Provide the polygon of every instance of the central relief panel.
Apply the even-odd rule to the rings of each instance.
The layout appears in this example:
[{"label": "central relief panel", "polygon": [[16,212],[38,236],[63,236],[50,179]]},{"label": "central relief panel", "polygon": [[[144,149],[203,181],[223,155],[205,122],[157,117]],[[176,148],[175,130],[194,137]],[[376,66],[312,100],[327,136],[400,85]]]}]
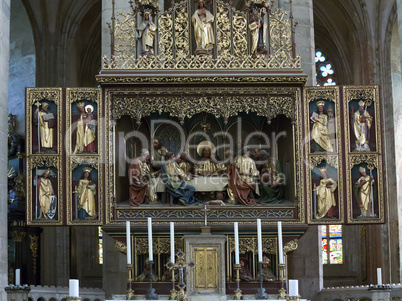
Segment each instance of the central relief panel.
[{"label": "central relief panel", "polygon": [[203,223],[205,206],[209,207],[208,218],[210,223],[229,223],[240,218],[246,219],[265,218],[286,218],[298,222],[300,209],[297,196],[301,186],[300,128],[299,92],[298,88],[266,89],[264,94],[237,95],[225,88],[221,90],[202,95],[195,93],[187,95],[169,92],[156,96],[148,88],[148,92],[109,91],[106,98],[109,124],[108,180],[109,210],[108,222],[113,223],[120,220],[134,219],[152,217],[164,222],[185,218],[191,219],[192,223]]}]

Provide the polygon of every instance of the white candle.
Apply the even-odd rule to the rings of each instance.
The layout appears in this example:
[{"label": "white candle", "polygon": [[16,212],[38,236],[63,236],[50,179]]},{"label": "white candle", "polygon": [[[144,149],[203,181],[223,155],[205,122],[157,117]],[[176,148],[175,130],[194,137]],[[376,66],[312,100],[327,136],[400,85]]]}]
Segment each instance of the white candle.
[{"label": "white candle", "polygon": [[75,279],[70,279],[69,282],[69,297],[79,297],[79,280]]},{"label": "white candle", "polygon": [[257,219],[257,229],[258,247],[258,261],[260,262],[264,261],[261,259],[263,258],[262,249],[262,234],[261,223],[261,219]]},{"label": "white candle", "polygon": [[381,268],[377,268],[377,279],[378,285],[382,285],[382,272]]},{"label": "white candle", "polygon": [[153,261],[153,253],[152,236],[152,218],[148,217],[148,235],[149,253],[149,261]]},{"label": "white candle", "polygon": [[282,225],[281,221],[278,221],[278,225],[277,223],[278,229],[278,244],[279,260],[279,264],[283,264],[284,263],[283,254],[283,249],[282,232]]},{"label": "white candle", "polygon": [[127,264],[131,264],[131,236],[130,221],[126,221],[126,237],[127,255]]},{"label": "white candle", "polygon": [[175,263],[175,250],[174,233],[174,222],[170,222],[170,239],[171,255],[171,262],[174,263]]},{"label": "white candle", "polygon": [[234,222],[234,228],[235,244],[235,264],[239,264],[239,241],[238,226],[238,222]]},{"label": "white candle", "polygon": [[289,294],[287,294],[291,297],[294,297],[299,295],[298,286],[298,280],[289,280]]},{"label": "white candle", "polygon": [[16,269],[15,272],[15,284],[16,286],[20,286],[21,285],[20,280],[20,269]]}]

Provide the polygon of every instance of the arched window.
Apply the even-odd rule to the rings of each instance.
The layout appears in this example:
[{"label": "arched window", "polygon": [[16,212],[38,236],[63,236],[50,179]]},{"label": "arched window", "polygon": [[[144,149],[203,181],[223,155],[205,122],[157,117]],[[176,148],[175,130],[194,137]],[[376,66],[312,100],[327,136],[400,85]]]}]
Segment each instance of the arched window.
[{"label": "arched window", "polygon": [[342,225],[321,225],[322,237],[322,264],[343,264],[343,250],[342,229]]},{"label": "arched window", "polygon": [[332,86],[336,85],[336,81],[334,73],[333,64],[331,63],[323,52],[323,51],[317,49],[316,52],[315,58],[316,68],[316,74],[317,86]]}]

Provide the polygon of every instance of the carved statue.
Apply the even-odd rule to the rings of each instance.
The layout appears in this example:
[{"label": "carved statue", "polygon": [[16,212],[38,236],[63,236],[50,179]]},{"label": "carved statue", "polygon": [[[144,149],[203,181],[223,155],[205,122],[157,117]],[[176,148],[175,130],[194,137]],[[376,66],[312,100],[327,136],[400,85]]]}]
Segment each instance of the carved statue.
[{"label": "carved statue", "polygon": [[373,186],[375,181],[372,174],[368,175],[366,174],[366,170],[364,167],[360,167],[359,170],[361,177],[357,181],[355,185],[355,193],[361,209],[361,216],[365,217],[370,216],[374,216],[372,204],[374,196]]},{"label": "carved statue", "polygon": [[258,54],[263,54],[263,55],[267,54],[267,50],[265,48],[266,40],[266,36],[265,34],[267,30],[267,26],[265,23],[263,18],[258,10],[254,9],[253,11],[253,15],[251,17],[249,27],[251,35],[251,54],[254,56]]},{"label": "carved statue", "polygon": [[150,20],[150,15],[151,11],[149,9],[145,9],[144,12],[144,19],[140,27],[136,29],[138,34],[138,36],[141,40],[141,55],[151,55],[154,53],[153,52],[155,33],[157,29],[156,25]]},{"label": "carved statue", "polygon": [[335,216],[335,211],[334,207],[336,206],[335,196],[334,193],[337,187],[337,182],[333,179],[328,177],[327,171],[327,167],[320,167],[320,173],[322,178],[319,185],[316,189],[317,199],[317,211],[316,218],[319,219],[326,217],[331,217]]},{"label": "carved statue", "polygon": [[333,152],[333,148],[330,139],[328,135],[328,131],[327,127],[328,117],[325,113],[324,107],[326,103],[323,101],[317,101],[317,112],[314,112],[310,119],[313,123],[312,131],[311,132],[311,136],[315,143],[312,150],[314,152]]},{"label": "carved statue", "polygon": [[354,108],[352,106],[352,123],[354,131],[355,141],[356,147],[355,151],[370,151],[369,145],[368,145],[370,137],[370,130],[372,125],[373,119],[367,111],[364,101],[360,100],[358,104],[359,108],[357,112],[354,112]]},{"label": "carved statue", "polygon": [[243,147],[243,156],[236,157],[234,164],[229,167],[228,172],[228,180],[229,186],[233,193],[236,201],[244,205],[256,205],[258,201],[254,198],[253,191],[256,191],[256,185],[254,177],[258,176],[259,173],[256,167],[255,162],[250,158],[251,150],[247,147]]},{"label": "carved statue", "polygon": [[218,169],[218,165],[212,154],[215,150],[215,146],[212,142],[208,141],[202,141],[197,147],[197,152],[200,157],[200,161],[198,163],[195,167],[196,174],[199,174],[205,176],[209,176],[216,172]]},{"label": "carved statue", "polygon": [[[267,282],[276,280],[276,277],[270,269],[269,267],[270,263],[270,259],[269,259],[265,256],[263,257],[262,270],[262,278],[264,282]],[[260,275],[258,272],[257,279],[258,280],[260,280]]]},{"label": "carved statue", "polygon": [[51,181],[49,177],[51,172],[49,168],[43,172],[43,173],[39,179],[36,175],[37,183],[36,182],[37,187],[37,201],[39,201],[39,206],[40,211],[39,218],[43,217],[47,219],[52,219],[55,215],[57,207],[57,200]]},{"label": "carved statue", "polygon": [[93,219],[97,217],[95,197],[96,193],[96,184],[92,180],[90,174],[92,168],[84,167],[82,176],[79,182],[77,193],[78,193],[78,219]]},{"label": "carved statue", "polygon": [[[137,281],[142,282],[149,282],[151,278],[151,271],[150,266],[149,259],[147,259],[144,266],[144,271],[137,277]],[[155,271],[152,271],[152,281],[154,282],[158,281],[158,277],[156,275]]]},{"label": "carved statue", "polygon": [[182,152],[178,157],[177,160],[176,160],[179,165],[179,167],[183,170],[187,177],[189,177],[191,176],[194,169],[194,165],[190,162],[188,154],[186,152]]},{"label": "carved statue", "polygon": [[164,161],[166,153],[168,152],[168,149],[162,145],[160,138],[154,138],[153,143],[153,151],[151,159],[151,165],[154,170],[159,170],[161,167],[161,162]]},{"label": "carved statue", "polygon": [[166,159],[165,163],[161,167],[161,174],[163,182],[166,186],[166,191],[169,193],[183,205],[185,206],[196,203],[195,196],[194,198],[195,187],[187,184],[184,180],[190,180],[190,179],[179,166],[175,160],[176,158],[174,153],[168,152],[166,155]]},{"label": "carved statue", "polygon": [[281,170],[280,165],[278,160],[268,156],[270,155],[264,149],[260,153],[260,157],[261,161],[266,161],[266,163],[262,165],[261,172],[261,196],[259,199],[260,202],[267,203],[281,203],[283,195],[283,186],[281,182],[280,175]]},{"label": "carved statue", "polygon": [[133,159],[130,165],[128,173],[129,173],[129,197],[131,206],[138,206],[143,203],[145,199],[145,195],[147,195],[151,203],[156,201],[157,197],[155,189],[153,185],[151,185],[150,180],[152,175],[148,163],[150,156],[148,149],[142,149],[140,157]]},{"label": "carved statue", "polygon": [[38,108],[36,110],[34,116],[34,124],[39,125],[39,139],[42,152],[52,152],[53,147],[54,143],[53,138],[53,130],[56,126],[56,120],[54,114],[49,111],[49,104],[44,101],[41,105],[42,109],[39,111],[39,103],[37,103]]},{"label": "carved statue", "polygon": [[241,281],[246,281],[248,282],[253,280],[251,273],[248,267],[248,260],[245,258],[241,257],[239,260],[240,264],[239,277]]},{"label": "carved statue", "polygon": [[214,20],[214,16],[205,8],[204,0],[199,0],[198,4],[198,8],[193,15],[192,19],[194,30],[194,34],[196,42],[197,47],[196,54],[211,54],[211,52],[215,43],[214,30],[213,32],[212,24]]},{"label": "carved statue", "polygon": [[96,121],[95,115],[93,113],[94,109],[92,105],[85,105],[84,101],[77,103],[77,107],[80,112],[80,116],[77,123],[76,136],[76,143],[74,151],[74,154],[83,153],[83,152],[94,153],[96,147],[95,143]]}]

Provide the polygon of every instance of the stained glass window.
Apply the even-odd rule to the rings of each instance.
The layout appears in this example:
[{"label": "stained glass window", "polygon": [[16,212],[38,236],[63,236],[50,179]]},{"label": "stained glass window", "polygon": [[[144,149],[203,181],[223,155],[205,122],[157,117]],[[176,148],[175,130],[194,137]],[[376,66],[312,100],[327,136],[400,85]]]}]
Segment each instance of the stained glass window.
[{"label": "stained glass window", "polygon": [[315,57],[316,69],[316,74],[317,86],[331,86],[336,85],[336,82],[334,74],[335,73],[333,67],[332,63],[331,63],[321,50],[317,50],[316,53]]},{"label": "stained glass window", "polygon": [[99,226],[98,229],[99,248],[99,264],[103,264],[103,240],[102,231],[102,227]]},{"label": "stained glass window", "polygon": [[321,227],[322,233],[322,260],[323,264],[343,264],[343,252],[342,229],[342,225],[326,225]]}]

